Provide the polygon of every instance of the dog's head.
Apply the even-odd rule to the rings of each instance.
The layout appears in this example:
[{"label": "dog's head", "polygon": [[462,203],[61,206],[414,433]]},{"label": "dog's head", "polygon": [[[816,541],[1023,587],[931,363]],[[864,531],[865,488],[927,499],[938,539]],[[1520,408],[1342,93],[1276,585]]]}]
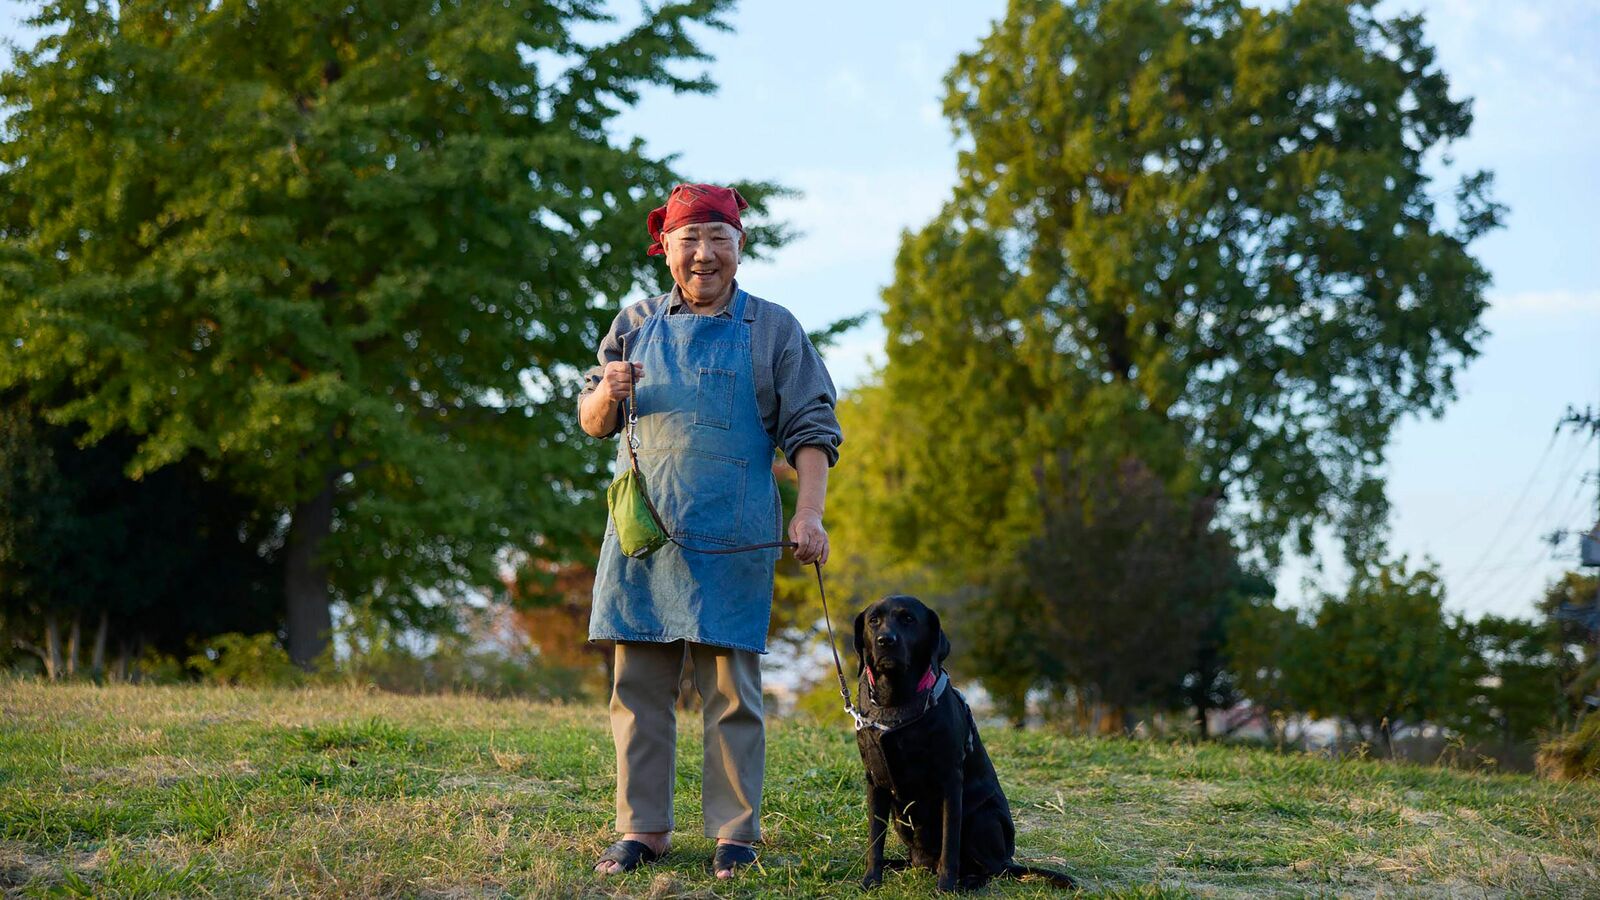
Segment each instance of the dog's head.
[{"label": "dog's head", "polygon": [[905,595],[890,595],[869,606],[858,614],[854,622],[854,644],[858,657],[858,677],[863,669],[869,667],[876,673],[907,671],[915,676],[944,661],[950,653],[950,644],[942,629],[939,615],[916,598]]}]

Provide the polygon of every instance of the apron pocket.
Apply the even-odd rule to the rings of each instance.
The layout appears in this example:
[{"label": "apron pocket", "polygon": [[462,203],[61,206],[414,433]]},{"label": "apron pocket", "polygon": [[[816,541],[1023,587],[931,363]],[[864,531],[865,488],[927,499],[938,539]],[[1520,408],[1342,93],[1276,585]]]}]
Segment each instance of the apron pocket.
[{"label": "apron pocket", "polygon": [[696,540],[730,546],[740,544],[747,469],[746,460],[685,448],[672,449],[639,449],[638,454],[640,468],[644,473],[651,499],[671,534],[692,544]]},{"label": "apron pocket", "polygon": [[694,424],[726,429],[731,426],[734,387],[736,376],[733,371],[704,367],[699,367]]}]

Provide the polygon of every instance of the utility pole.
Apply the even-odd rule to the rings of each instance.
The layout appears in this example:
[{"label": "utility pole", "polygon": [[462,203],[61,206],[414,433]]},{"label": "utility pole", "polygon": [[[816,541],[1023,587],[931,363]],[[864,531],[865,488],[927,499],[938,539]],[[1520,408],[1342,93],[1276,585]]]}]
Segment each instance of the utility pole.
[{"label": "utility pole", "polygon": [[[1600,435],[1600,411],[1586,406],[1581,413],[1574,406],[1569,406],[1566,414],[1558,423],[1557,428],[1571,427],[1577,430],[1587,430],[1596,435]],[[1597,519],[1596,525],[1580,536],[1580,550],[1581,564],[1585,567],[1600,566],[1600,518]],[[1597,498],[1600,498],[1600,467],[1597,467]],[[1600,509],[1597,509],[1597,517],[1600,517]]]},{"label": "utility pole", "polygon": [[[1579,623],[1588,629],[1590,638],[1596,647],[1590,658],[1600,655],[1600,587],[1597,587],[1596,596],[1587,606],[1576,606],[1564,601],[1555,612],[1556,618]],[[1558,423],[1558,428],[1571,427],[1600,435],[1600,413],[1586,406],[1581,413],[1574,407],[1569,406],[1566,414]],[[1580,565],[1585,568],[1600,567],[1600,519],[1595,525],[1579,535],[1580,545]],[[1584,697],[1585,703],[1591,708],[1600,708],[1600,693],[1591,693]],[[1600,469],[1597,469],[1597,493],[1600,493]]]}]

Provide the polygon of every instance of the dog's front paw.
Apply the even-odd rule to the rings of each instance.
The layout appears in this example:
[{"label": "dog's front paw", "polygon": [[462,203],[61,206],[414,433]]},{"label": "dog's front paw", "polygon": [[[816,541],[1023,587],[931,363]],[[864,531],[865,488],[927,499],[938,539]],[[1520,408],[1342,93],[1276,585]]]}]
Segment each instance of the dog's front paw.
[{"label": "dog's front paw", "polygon": [[881,869],[872,869],[865,874],[861,882],[862,888],[868,890],[881,886],[883,879],[883,874]]},{"label": "dog's front paw", "polygon": [[960,889],[957,878],[954,874],[942,873],[938,876],[936,887],[939,892],[953,892]]}]

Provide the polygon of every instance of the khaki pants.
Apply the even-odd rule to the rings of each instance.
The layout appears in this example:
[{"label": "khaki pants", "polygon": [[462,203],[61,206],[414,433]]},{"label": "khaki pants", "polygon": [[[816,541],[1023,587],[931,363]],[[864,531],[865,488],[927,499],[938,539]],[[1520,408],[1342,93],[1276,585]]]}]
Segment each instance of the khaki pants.
[{"label": "khaki pants", "polygon": [[759,818],[765,746],[759,653],[681,641],[666,643],[618,642],[615,646],[615,676],[609,713],[617,752],[617,831],[621,832],[664,832],[673,830],[676,730],[675,707],[685,656],[693,657],[695,685],[703,703],[704,735],[702,774],[704,827],[706,836],[753,842],[760,839]]}]

